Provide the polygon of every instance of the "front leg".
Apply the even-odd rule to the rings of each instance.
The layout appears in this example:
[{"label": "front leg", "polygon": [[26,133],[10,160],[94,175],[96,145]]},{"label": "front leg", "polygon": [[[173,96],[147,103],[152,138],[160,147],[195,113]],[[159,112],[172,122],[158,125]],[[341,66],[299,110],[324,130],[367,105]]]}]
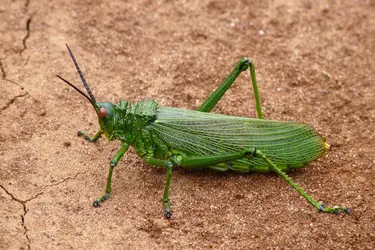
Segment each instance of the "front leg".
[{"label": "front leg", "polygon": [[129,147],[129,145],[125,143],[124,142],[122,147],[111,160],[110,165],[107,181],[106,188],[106,193],[102,196],[98,198],[93,202],[93,206],[95,207],[99,207],[101,203],[108,199],[110,196],[111,189],[112,175],[114,167],[116,166],[119,161],[123,156],[128,149]]},{"label": "front leg", "polygon": [[87,139],[87,141],[95,143],[101,136],[103,133],[102,129],[101,131],[100,129],[94,136],[94,137],[89,136],[86,132],[80,131],[77,132],[77,136],[83,136],[86,141]]}]

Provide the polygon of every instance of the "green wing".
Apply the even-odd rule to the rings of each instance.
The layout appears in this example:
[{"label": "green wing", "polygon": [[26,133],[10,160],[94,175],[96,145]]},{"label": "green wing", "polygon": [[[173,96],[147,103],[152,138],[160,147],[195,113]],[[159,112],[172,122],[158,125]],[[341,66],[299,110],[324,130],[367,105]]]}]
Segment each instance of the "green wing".
[{"label": "green wing", "polygon": [[[173,149],[177,149],[191,155],[213,155],[222,153],[235,152],[240,150],[257,148],[267,155],[273,162],[280,166],[297,167],[302,166],[320,157],[326,152],[324,139],[309,125],[296,123],[228,116],[189,110],[165,107],[158,107],[156,114],[156,120],[150,126],[153,132],[167,145]],[[266,163],[261,159],[256,157],[252,159],[243,159],[235,162],[238,164],[255,167],[268,167]]]}]

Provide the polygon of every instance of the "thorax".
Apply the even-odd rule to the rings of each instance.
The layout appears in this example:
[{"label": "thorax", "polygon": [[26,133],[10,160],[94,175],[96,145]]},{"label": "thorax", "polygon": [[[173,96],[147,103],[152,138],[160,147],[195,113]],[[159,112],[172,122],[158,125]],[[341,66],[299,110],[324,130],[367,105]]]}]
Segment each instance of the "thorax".
[{"label": "thorax", "polygon": [[155,120],[156,116],[157,102],[153,100],[143,100],[135,104],[136,103],[131,102],[129,103],[122,101],[115,107],[116,112],[115,113],[114,137],[115,137],[128,144],[133,144],[137,138],[140,134],[143,128],[149,123]]}]

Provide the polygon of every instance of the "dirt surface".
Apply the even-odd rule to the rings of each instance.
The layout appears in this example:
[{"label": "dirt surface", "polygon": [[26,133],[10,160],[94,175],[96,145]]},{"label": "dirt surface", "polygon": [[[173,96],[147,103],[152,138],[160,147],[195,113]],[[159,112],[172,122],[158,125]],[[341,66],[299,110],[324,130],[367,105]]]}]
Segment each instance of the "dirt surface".
[{"label": "dirt surface", "polygon": [[[375,249],[375,139],[374,132],[375,110],[375,1],[360,1],[179,1],[91,1],[21,1],[1,0],[0,5],[0,200],[0,249],[11,249],[225,249],[283,248],[294,249]],[[274,175],[198,172],[175,169],[170,192],[174,213],[172,221],[164,220],[161,201],[166,171],[148,166],[131,149],[115,169],[112,197],[97,209],[92,207],[93,198],[103,194],[110,160],[121,144],[117,141],[108,143],[104,138],[94,145],[75,136],[78,129],[94,134],[98,128],[96,115],[87,100],[56,78],[58,73],[82,87],[65,47],[66,42],[72,48],[97,99],[103,101],[154,99],[161,105],[194,109],[211,93],[230,72],[241,56],[247,56],[255,62],[264,112],[267,119],[294,120],[311,124],[332,144],[331,153],[304,168],[289,175],[315,198],[328,204],[348,206],[353,210],[351,215],[320,214],[280,178]],[[212,112],[233,115],[255,117],[255,105],[249,75],[246,71]]]}]

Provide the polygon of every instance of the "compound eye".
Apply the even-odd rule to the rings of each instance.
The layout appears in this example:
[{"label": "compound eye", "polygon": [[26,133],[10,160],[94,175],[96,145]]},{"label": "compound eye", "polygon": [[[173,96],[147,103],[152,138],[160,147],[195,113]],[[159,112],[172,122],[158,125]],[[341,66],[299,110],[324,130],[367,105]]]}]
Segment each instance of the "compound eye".
[{"label": "compound eye", "polygon": [[100,118],[104,118],[106,116],[107,112],[105,108],[100,108],[98,114],[98,115]]}]

